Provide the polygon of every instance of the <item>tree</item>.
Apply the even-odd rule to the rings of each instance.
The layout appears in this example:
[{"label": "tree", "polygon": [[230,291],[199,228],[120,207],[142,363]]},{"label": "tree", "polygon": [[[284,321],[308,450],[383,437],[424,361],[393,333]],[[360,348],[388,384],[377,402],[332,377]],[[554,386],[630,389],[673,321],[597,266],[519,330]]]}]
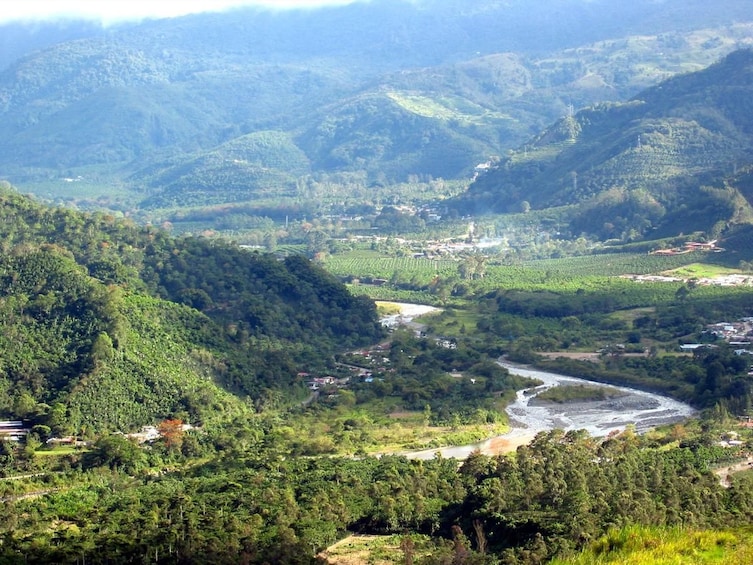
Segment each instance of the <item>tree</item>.
[{"label": "tree", "polygon": [[263,239],[264,247],[268,252],[272,252],[276,250],[277,246],[277,237],[275,231],[270,231],[265,234]]},{"label": "tree", "polygon": [[686,301],[690,293],[690,291],[686,285],[681,285],[678,289],[675,294],[675,298],[679,301],[682,302]]},{"label": "tree", "polygon": [[476,518],[473,522],[474,531],[476,535],[477,545],[477,551],[482,555],[486,553],[487,545],[487,539],[484,530],[483,522]]},{"label": "tree", "polygon": [[179,419],[168,419],[161,422],[158,427],[158,431],[166,447],[170,451],[180,451],[183,443],[184,434],[183,421]]},{"label": "tree", "polygon": [[105,466],[118,470],[122,470],[126,472],[134,472],[141,468],[145,461],[145,455],[139,446],[133,441],[121,434],[114,434],[101,437],[95,443],[91,451],[85,454],[83,462],[85,468],[89,468]]},{"label": "tree", "polygon": [[91,354],[94,361],[97,366],[103,366],[110,362],[114,358],[115,354],[112,340],[108,334],[104,332],[100,332],[93,344]]},{"label": "tree", "polygon": [[414,561],[415,549],[415,542],[408,536],[404,536],[401,540],[400,547],[403,552],[405,565],[413,565]]}]

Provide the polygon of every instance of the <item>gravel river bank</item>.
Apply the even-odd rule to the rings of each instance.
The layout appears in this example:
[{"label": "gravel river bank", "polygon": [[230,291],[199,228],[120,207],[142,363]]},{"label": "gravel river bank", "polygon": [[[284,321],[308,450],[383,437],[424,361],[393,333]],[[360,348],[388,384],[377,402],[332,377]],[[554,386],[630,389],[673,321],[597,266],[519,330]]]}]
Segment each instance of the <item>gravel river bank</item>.
[{"label": "gravel river bank", "polygon": [[[621,431],[632,424],[638,432],[644,432],[658,426],[684,420],[694,415],[696,410],[686,404],[660,395],[626,387],[606,385],[572,377],[547,372],[524,366],[503,362],[499,363],[512,373],[539,380],[544,383],[536,387],[518,391],[514,402],[506,408],[513,429],[508,433],[474,444],[401,453],[409,458],[430,459],[438,453],[443,457],[463,459],[476,450],[491,455],[511,451],[531,441],[539,432],[560,429],[565,431],[576,430],[585,430],[594,437],[603,437],[614,431]],[[604,386],[621,391],[621,396],[605,400],[583,401],[559,403],[536,401],[537,396],[545,390],[562,385]]]},{"label": "gravel river bank", "polygon": [[[416,459],[431,459],[439,453],[442,457],[463,459],[476,450],[489,454],[508,452],[531,441],[539,432],[560,429],[567,431],[581,429],[596,437],[603,437],[615,431],[621,431],[631,424],[640,433],[665,424],[682,421],[694,415],[696,410],[686,404],[660,395],[631,388],[597,383],[574,377],[545,372],[537,369],[500,360],[500,364],[514,374],[538,380],[542,385],[516,392],[516,399],[506,409],[512,428],[508,433],[474,444],[417,451],[407,451],[399,454]],[[621,391],[620,396],[603,400],[568,402],[563,403],[545,402],[536,399],[539,394],[553,387],[564,385],[604,386]],[[437,310],[431,307],[401,303],[401,314],[391,317],[387,325],[415,324],[412,318]]]}]

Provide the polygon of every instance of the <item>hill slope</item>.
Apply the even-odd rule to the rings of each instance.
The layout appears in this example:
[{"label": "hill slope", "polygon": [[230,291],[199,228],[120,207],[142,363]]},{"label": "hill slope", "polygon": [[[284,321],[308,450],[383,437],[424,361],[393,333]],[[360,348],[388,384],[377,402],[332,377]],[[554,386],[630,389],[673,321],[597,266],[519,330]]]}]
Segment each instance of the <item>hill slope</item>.
[{"label": "hill slope", "polygon": [[231,418],[248,410],[249,399],[259,411],[271,402],[283,402],[306,395],[305,385],[296,378],[298,370],[323,368],[334,351],[373,342],[382,336],[374,305],[366,299],[352,297],[339,282],[301,256],[283,260],[212,241],[172,239],[155,229],[140,229],[106,216],[95,216],[40,206],[6,188],[1,191],[0,319],[0,418],[28,418],[62,433],[86,425],[90,430],[129,429],[177,414],[196,423]]},{"label": "hill slope", "polygon": [[[410,174],[467,178],[475,165],[516,145],[565,112],[568,104],[579,106],[603,100],[619,100],[671,73],[695,68],[751,41],[749,5],[743,0],[684,3],[680,13],[673,3],[551,0],[533,6],[523,1],[480,3],[394,0],[307,11],[270,12],[254,9],[149,22],[110,29],[27,54],[0,73],[0,174],[18,185],[47,193],[76,193],[82,189],[63,180],[81,176],[100,192],[129,189],[132,201],[150,207],[195,202],[197,195],[207,194],[207,203],[223,202],[225,185],[232,185],[226,200],[265,198],[264,189],[292,191],[291,178],[332,171],[353,171],[400,182]],[[289,140],[270,148],[280,151],[255,168],[215,158],[230,143],[244,144],[250,134],[275,136]],[[292,171],[286,166],[291,152],[297,153]]]},{"label": "hill slope", "polygon": [[519,212],[529,208],[540,209],[577,204],[570,226],[576,233],[586,231],[602,237],[634,238],[640,235],[701,231],[716,235],[723,224],[745,222],[751,220],[749,182],[744,172],[753,161],[753,126],[750,101],[753,94],[753,51],[741,49],[705,70],[675,77],[645,91],[626,103],[597,105],[562,119],[478,178],[461,199],[460,206],[467,211]]}]

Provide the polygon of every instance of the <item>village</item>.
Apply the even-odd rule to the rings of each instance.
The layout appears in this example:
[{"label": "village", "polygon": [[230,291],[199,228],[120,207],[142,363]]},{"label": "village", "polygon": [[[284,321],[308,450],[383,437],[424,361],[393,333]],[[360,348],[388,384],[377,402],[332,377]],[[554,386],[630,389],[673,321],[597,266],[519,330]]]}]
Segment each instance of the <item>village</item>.
[{"label": "village", "polygon": [[[753,350],[750,349],[753,342],[753,317],[746,317],[734,322],[719,322],[707,325],[701,333],[703,341],[694,343],[685,343],[680,345],[680,350],[684,352],[693,352],[699,349],[706,348],[712,348],[720,346],[718,342],[722,342],[734,348],[734,355],[753,355]],[[753,358],[747,375],[753,375]]]}]

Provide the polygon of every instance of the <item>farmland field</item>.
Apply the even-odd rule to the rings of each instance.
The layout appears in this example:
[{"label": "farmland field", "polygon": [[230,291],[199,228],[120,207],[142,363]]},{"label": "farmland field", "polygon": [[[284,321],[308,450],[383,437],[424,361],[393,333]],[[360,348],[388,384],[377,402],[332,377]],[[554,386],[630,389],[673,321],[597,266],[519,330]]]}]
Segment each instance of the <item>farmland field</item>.
[{"label": "farmland field", "polygon": [[451,260],[437,260],[420,257],[391,257],[369,251],[356,251],[351,253],[334,255],[327,258],[325,265],[328,271],[338,276],[347,277],[382,279],[388,280],[398,273],[402,279],[408,279],[417,278],[420,282],[425,283],[437,276],[447,277],[457,273],[457,261]]}]

